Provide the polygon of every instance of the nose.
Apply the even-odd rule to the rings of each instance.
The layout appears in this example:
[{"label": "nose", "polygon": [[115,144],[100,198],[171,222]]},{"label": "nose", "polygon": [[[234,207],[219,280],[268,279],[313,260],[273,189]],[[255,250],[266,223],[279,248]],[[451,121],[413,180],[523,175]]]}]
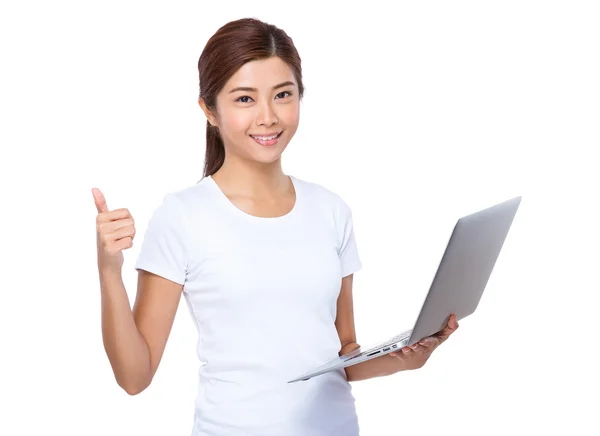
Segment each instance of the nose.
[{"label": "nose", "polygon": [[260,107],[257,115],[256,122],[258,126],[262,125],[266,126],[270,126],[274,124],[278,123],[278,118],[274,110],[269,102],[264,102]]}]

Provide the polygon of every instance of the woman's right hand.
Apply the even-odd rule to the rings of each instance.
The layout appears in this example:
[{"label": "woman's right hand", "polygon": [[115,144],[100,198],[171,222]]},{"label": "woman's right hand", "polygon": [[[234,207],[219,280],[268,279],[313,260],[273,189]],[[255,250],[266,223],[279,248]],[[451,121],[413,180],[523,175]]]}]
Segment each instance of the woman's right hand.
[{"label": "woman's right hand", "polygon": [[127,209],[118,209],[113,211],[109,211],[106,203],[105,197],[99,189],[93,187],[92,191],[97,209],[98,213],[96,220],[97,236],[98,262],[98,267],[100,272],[120,272],[124,262],[122,250],[133,247],[133,241],[136,232],[133,218]]}]

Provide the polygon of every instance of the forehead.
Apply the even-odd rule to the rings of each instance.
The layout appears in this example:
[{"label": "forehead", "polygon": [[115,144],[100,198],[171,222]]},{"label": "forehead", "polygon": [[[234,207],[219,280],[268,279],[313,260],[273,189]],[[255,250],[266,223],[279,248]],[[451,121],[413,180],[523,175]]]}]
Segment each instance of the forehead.
[{"label": "forehead", "polygon": [[224,88],[225,93],[238,86],[244,86],[256,88],[260,91],[271,91],[272,87],[282,82],[289,81],[296,82],[291,67],[278,57],[271,57],[271,58],[247,62],[241,67],[234,74],[227,82]]}]

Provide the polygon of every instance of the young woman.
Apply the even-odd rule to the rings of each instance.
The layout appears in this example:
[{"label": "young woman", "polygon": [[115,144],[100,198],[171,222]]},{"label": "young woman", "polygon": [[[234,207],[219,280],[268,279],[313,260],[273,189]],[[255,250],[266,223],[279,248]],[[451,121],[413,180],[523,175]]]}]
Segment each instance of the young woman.
[{"label": "young woman", "polygon": [[201,364],[192,435],[356,436],[360,433],[350,382],[388,375],[421,367],[435,349],[458,327],[454,315],[444,330],[404,350],[301,382],[288,384],[289,380],[357,347],[352,302],[352,276],[361,266],[354,235],[351,210],[339,196],[322,186],[282,173],[281,156],[298,128],[303,87],[300,58],[290,37],[279,28],[252,18],[228,22],[211,37],[199,59],[200,106],[207,119],[204,177],[193,186],[166,195],[150,220],[135,267],[139,272],[136,302],[131,311],[122,280],[123,250],[131,247],[135,233],[134,220],[126,209],[109,211],[101,191],[93,189],[97,209],[98,263],[102,293],[102,329],[105,348],[118,384],[132,396],[148,388],[161,360],[182,292],[199,332],[197,352]]}]

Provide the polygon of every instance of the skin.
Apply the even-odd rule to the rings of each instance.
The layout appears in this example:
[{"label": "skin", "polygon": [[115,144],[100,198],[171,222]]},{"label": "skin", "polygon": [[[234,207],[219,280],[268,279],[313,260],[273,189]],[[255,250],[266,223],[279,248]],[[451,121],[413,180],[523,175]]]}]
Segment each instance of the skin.
[{"label": "skin", "polygon": [[[268,59],[249,62],[242,66],[228,81],[217,97],[217,108],[214,112],[208,109],[202,98],[198,101],[208,121],[220,131],[226,151],[224,164],[212,177],[222,190],[237,207],[250,214],[258,216],[280,216],[291,210],[295,201],[295,195],[291,181],[282,171],[281,156],[297,130],[300,117],[300,104],[297,83],[290,67],[277,56]],[[282,131],[282,135],[275,146],[265,147],[258,144],[249,135],[260,135]],[[258,91],[229,91],[238,87],[255,87]],[[274,90],[273,87],[287,82],[292,83]]]},{"label": "skin", "polygon": [[[235,206],[249,214],[262,217],[274,217],[287,214],[295,204],[295,193],[291,180],[282,171],[281,156],[297,130],[299,122],[300,106],[297,83],[290,67],[278,57],[249,62],[240,68],[228,81],[217,97],[217,108],[211,111],[200,98],[199,104],[208,121],[219,130],[224,142],[226,156],[223,165],[212,177],[223,192]],[[133,309],[130,309],[121,277],[122,256],[120,250],[131,248],[135,234],[133,219],[127,209],[109,210],[103,194],[94,187],[93,194],[98,213],[97,222],[99,257],[98,264],[102,289],[102,329],[105,348],[118,384],[130,395],[139,394],[150,385],[161,361],[183,291],[183,286],[147,271],[139,270],[137,291]],[[437,334],[399,352],[386,355],[346,368],[348,381],[365,380],[423,366],[433,351],[459,327],[451,317],[446,328]],[[340,355],[357,348],[352,299],[353,275],[342,278],[335,324],[341,343]],[[263,147],[249,136],[283,131],[276,146]],[[229,92],[236,87],[252,87],[255,91],[241,90]],[[285,86],[274,89],[277,85],[288,82]]]}]

